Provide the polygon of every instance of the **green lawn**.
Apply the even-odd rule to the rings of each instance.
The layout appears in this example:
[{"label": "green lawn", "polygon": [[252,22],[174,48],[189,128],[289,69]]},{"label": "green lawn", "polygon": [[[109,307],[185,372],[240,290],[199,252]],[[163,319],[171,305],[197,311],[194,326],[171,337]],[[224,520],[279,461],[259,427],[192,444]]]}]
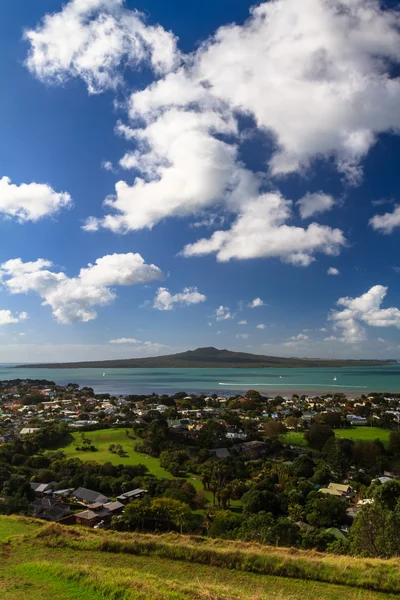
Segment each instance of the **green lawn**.
[{"label": "green lawn", "polygon": [[[354,428],[346,429],[338,429],[334,431],[337,437],[351,439],[355,441],[360,440],[374,441],[376,439],[380,439],[385,446],[387,446],[389,442],[390,430],[386,430],[381,428],[364,426],[355,426]],[[307,444],[304,438],[304,432],[289,432],[283,436],[283,441],[291,445],[307,447]]]},{"label": "green lawn", "polygon": [[[81,446],[81,434],[75,431],[72,435],[74,439],[67,446],[60,448],[68,458],[78,458],[84,461],[95,461],[101,463],[110,462],[115,465],[125,464],[130,465],[142,464],[146,466],[151,474],[159,478],[174,479],[173,475],[161,467],[158,459],[142,453],[136,452],[134,449],[135,440],[127,436],[124,429],[104,429],[84,433],[85,437],[89,438],[94,446],[98,449],[96,452],[76,451],[76,446]],[[199,476],[190,473],[186,479],[191,482],[197,491],[203,491],[203,486]],[[111,444],[121,444],[126,452],[125,456],[121,457],[116,454],[110,452],[108,449]],[[209,501],[212,501],[212,494],[206,491],[206,496]],[[231,506],[238,506],[240,503],[233,501]]]},{"label": "green lawn", "polygon": [[[68,445],[62,448],[68,458],[78,458],[84,461],[95,461],[101,463],[110,462],[115,465],[125,464],[130,465],[144,464],[152,475],[161,478],[173,478],[173,476],[160,466],[158,459],[145,454],[139,453],[134,450],[135,440],[127,436],[124,429],[104,429],[90,432],[85,432],[85,437],[89,438],[94,446],[98,449],[96,452],[77,451],[75,446],[81,446],[81,433],[77,432],[72,434],[74,440]],[[108,448],[112,444],[121,444],[126,452],[126,455],[122,457],[110,452]]]},{"label": "green lawn", "polygon": [[389,442],[390,430],[386,430],[381,428],[376,427],[360,426],[355,426],[353,429],[335,430],[335,434],[339,437],[346,438],[354,440],[362,440],[373,441],[377,439],[381,440],[384,445],[387,446]]}]

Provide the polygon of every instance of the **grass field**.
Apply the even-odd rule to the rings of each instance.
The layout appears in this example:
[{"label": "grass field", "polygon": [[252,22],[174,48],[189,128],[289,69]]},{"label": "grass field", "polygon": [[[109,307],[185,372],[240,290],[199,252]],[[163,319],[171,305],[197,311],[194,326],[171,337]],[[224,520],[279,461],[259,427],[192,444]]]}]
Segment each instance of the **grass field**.
[{"label": "grass field", "polygon": [[[160,536],[140,534],[118,534],[44,524],[39,531],[37,524],[11,517],[0,517],[0,537],[7,537],[10,530],[24,531],[24,536],[11,537],[7,544],[0,544],[0,596],[2,600],[39,600],[56,598],[60,600],[164,600],[240,600],[393,600],[399,596],[390,593],[400,591],[400,569],[398,561],[365,560],[331,556],[310,552],[265,547],[243,543],[214,540],[169,534]],[[264,574],[265,571],[284,575]]]},{"label": "grass field", "polygon": [[[95,461],[101,463],[110,462],[115,465],[123,464],[130,465],[142,464],[146,466],[151,474],[159,478],[174,479],[173,475],[161,467],[158,459],[142,453],[136,452],[134,449],[135,440],[127,436],[124,429],[104,429],[85,433],[85,437],[89,438],[94,446],[99,450],[95,452],[77,451],[76,447],[81,445],[81,434],[77,432],[72,433],[73,439],[67,446],[60,448],[68,458],[78,458],[84,461]],[[189,473],[187,480],[194,485],[197,491],[203,491],[203,486],[198,476]],[[116,454],[110,452],[108,449],[111,444],[121,444],[126,452],[126,455],[121,457]],[[206,491],[205,496],[210,502],[212,499],[212,494]],[[238,502],[232,502],[232,506],[238,505]]]},{"label": "grass field", "polygon": [[[387,446],[389,442],[390,430],[386,430],[378,427],[357,426],[350,429],[339,429],[334,431],[337,437],[351,439],[355,441],[360,440],[374,441],[376,439],[380,439],[385,446]],[[304,438],[304,432],[289,432],[284,436],[283,440],[287,443],[298,446],[307,446],[307,442]]]}]

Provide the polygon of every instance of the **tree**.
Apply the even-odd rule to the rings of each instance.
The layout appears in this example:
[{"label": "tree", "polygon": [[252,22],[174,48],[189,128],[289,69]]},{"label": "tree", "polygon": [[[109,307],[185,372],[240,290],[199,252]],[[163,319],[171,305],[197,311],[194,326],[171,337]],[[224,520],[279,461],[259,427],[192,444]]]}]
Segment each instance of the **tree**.
[{"label": "tree", "polygon": [[342,499],[329,495],[325,495],[318,492],[311,492],[308,497],[305,509],[306,520],[311,525],[317,527],[328,527],[337,526],[345,523],[347,519],[346,510],[346,504]]},{"label": "tree", "polygon": [[310,429],[305,432],[304,436],[310,447],[316,450],[322,450],[322,449],[329,438],[334,436],[333,430],[328,426],[324,424],[318,423],[313,423],[310,428]]},{"label": "tree", "polygon": [[226,427],[222,424],[215,421],[208,420],[203,426],[198,436],[199,445],[203,448],[213,448],[220,447],[221,445],[226,443]]},{"label": "tree", "polygon": [[293,416],[290,416],[286,418],[284,422],[285,426],[290,429],[296,429],[296,431],[297,431],[299,420],[299,419]]},{"label": "tree", "polygon": [[400,456],[400,430],[394,430],[390,432],[389,447],[389,451],[394,454],[393,455],[397,457]]},{"label": "tree", "polygon": [[353,453],[353,459],[356,464],[361,467],[371,468],[371,467],[375,466],[378,457],[382,456],[382,447],[374,442],[363,440],[359,440],[354,444]]},{"label": "tree", "polygon": [[286,433],[286,428],[282,423],[278,421],[270,420],[271,421],[267,421],[264,425],[264,432],[266,436],[272,439],[276,439],[281,435],[285,433]]},{"label": "tree", "polygon": [[400,481],[395,480],[391,480],[383,484],[372,486],[372,493],[371,497],[375,502],[379,502],[382,506],[390,510],[394,511],[398,505],[400,498]]},{"label": "tree", "polygon": [[293,473],[298,477],[302,477],[309,478],[313,476],[314,470],[314,462],[308,455],[302,454],[293,461],[292,468]]},{"label": "tree", "polygon": [[325,444],[322,451],[326,463],[330,468],[335,478],[340,480],[344,478],[347,471],[350,466],[350,461],[343,448],[343,440],[334,437],[330,437]]},{"label": "tree", "polygon": [[359,513],[358,513],[350,530],[350,547],[353,552],[362,556],[373,557],[382,557],[387,558],[400,554],[400,519],[398,513],[385,508],[379,501],[363,506]]}]

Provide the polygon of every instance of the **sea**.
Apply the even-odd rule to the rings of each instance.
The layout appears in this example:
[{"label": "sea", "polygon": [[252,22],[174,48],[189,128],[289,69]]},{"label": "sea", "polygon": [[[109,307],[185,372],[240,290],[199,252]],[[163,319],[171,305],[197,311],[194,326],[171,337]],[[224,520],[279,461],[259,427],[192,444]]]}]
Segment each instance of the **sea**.
[{"label": "sea", "polygon": [[400,392],[400,364],[387,366],[327,368],[255,368],[251,369],[219,368],[164,368],[108,369],[91,368],[77,369],[16,368],[11,365],[0,365],[0,380],[19,379],[46,379],[61,385],[72,383],[92,387],[96,393],[109,393],[113,395],[164,393],[171,394],[178,392],[216,394],[225,396],[243,393],[251,388],[267,395],[312,394],[343,392],[350,396],[356,396],[373,392]]}]

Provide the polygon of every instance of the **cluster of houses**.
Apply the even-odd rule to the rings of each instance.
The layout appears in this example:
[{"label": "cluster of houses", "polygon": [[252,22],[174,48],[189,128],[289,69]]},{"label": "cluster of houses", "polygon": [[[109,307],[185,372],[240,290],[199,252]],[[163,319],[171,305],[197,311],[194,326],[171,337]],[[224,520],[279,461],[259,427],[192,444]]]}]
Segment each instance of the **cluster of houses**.
[{"label": "cluster of houses", "polygon": [[[33,433],[44,424],[56,421],[68,423],[71,428],[99,427],[103,424],[118,426],[130,426],[134,423],[145,423],[147,415],[154,410],[166,416],[170,428],[189,436],[196,436],[208,419],[224,421],[224,412],[227,408],[238,415],[243,427],[228,426],[226,432],[227,440],[242,442],[246,441],[245,426],[250,420],[254,430],[261,430],[267,418],[284,422],[288,428],[305,429],[317,415],[329,413],[339,413],[343,427],[373,424],[380,425],[400,422],[400,399],[396,397],[385,397],[385,403],[375,397],[347,398],[343,395],[318,397],[300,396],[281,396],[267,399],[254,411],[249,412],[240,406],[247,399],[235,397],[235,408],[230,403],[230,398],[215,395],[206,397],[187,396],[173,406],[162,403],[163,397],[153,396],[136,401],[124,396],[112,397],[108,395],[96,396],[90,388],[79,389],[76,385],[62,386],[39,384],[33,381],[14,383],[0,382],[0,443]],[[27,402],[26,397],[33,394],[44,399],[34,403]],[[294,415],[297,420],[295,425],[288,423],[287,419]]]},{"label": "cluster of houses", "polygon": [[[113,516],[120,514],[129,502],[142,498],[148,491],[140,488],[122,493],[113,500],[99,492],[82,487],[72,489],[56,490],[57,482],[52,482],[47,484],[31,482],[31,487],[35,494],[36,498],[31,504],[31,510],[32,516],[50,521],[57,521],[69,525],[77,524],[89,527],[108,526]],[[80,505],[83,509],[76,508]]]}]

